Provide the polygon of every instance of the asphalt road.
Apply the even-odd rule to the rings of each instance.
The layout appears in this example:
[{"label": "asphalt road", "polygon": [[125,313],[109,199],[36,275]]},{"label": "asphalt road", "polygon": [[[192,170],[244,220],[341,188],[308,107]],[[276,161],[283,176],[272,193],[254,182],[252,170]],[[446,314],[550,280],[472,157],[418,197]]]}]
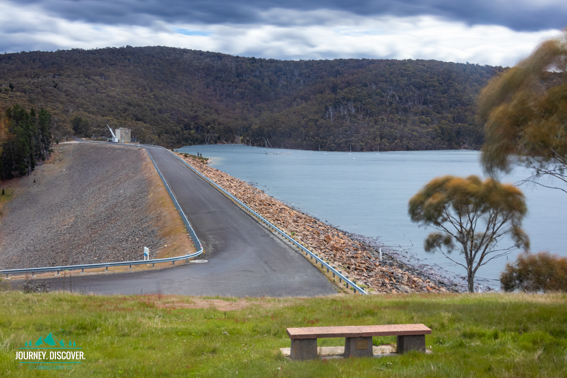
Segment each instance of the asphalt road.
[{"label": "asphalt road", "polygon": [[154,293],[187,295],[254,296],[316,296],[336,293],[336,289],[316,268],[297,252],[258,223],[232,202],[186,167],[167,151],[160,148],[147,148],[173,191],[204,247],[205,253],[199,258],[209,260],[203,264],[187,264],[167,269],[141,272],[99,275],[76,275],[72,277],[48,279],[51,290],[71,290],[81,292],[103,294],[141,294]]}]

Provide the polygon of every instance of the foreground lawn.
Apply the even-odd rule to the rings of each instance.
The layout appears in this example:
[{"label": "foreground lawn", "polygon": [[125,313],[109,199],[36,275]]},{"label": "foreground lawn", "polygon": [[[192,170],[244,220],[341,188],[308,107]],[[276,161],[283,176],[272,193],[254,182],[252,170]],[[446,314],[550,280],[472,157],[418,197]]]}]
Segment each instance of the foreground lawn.
[{"label": "foreground lawn", "polygon": [[[0,297],[0,376],[86,376],[153,377],[184,376],[217,377],[231,376],[250,377],[286,376],[295,377],[363,377],[367,376],[474,377],[482,376],[505,377],[532,377],[536,376],[567,377],[567,295],[477,294],[358,296],[337,296],[311,299],[301,298],[283,299],[261,298],[234,299],[151,295],[141,296],[98,296],[63,293],[29,294],[18,292],[1,292]],[[286,327],[342,325],[391,324],[399,323],[424,323],[434,332],[426,337],[426,344],[434,354],[411,353],[394,357],[298,362],[287,361],[279,352],[280,347],[289,347],[290,343],[285,331]],[[15,360],[16,352],[30,340],[34,341],[51,333],[61,340],[72,340],[81,347],[86,359],[83,363],[70,366],[64,371],[36,371]],[[323,339],[319,345],[343,345],[343,339]],[[375,344],[395,343],[395,337],[375,339]]]}]

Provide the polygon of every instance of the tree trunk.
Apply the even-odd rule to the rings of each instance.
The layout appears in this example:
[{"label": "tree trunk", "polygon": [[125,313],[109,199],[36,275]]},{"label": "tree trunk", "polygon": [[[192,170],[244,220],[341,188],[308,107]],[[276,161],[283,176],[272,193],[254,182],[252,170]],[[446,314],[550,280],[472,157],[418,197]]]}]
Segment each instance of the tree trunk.
[{"label": "tree trunk", "polygon": [[474,293],[474,275],[471,269],[467,269],[468,290],[470,294],[471,293]]}]

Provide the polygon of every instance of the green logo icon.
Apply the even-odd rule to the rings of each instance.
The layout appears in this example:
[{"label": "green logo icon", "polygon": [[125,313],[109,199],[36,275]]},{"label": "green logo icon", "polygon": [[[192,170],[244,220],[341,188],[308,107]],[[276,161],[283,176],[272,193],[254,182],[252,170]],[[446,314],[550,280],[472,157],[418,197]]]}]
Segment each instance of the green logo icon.
[{"label": "green logo icon", "polygon": [[40,336],[38,340],[33,344],[32,341],[28,341],[25,343],[25,347],[19,349],[55,349],[59,348],[72,349],[82,349],[76,347],[76,343],[70,340],[66,346],[65,341],[57,339],[53,334],[54,333],[49,333],[47,336],[43,337]]}]

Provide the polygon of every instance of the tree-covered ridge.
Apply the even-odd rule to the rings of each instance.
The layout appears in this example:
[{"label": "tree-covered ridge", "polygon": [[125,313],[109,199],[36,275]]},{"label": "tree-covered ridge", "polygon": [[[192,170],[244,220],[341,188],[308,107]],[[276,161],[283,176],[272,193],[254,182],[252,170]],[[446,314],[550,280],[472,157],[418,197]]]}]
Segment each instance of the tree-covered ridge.
[{"label": "tree-covered ridge", "polygon": [[334,150],[398,150],[468,148],[479,148],[483,141],[482,125],[476,124],[474,114],[475,100],[481,88],[504,69],[496,67],[449,63],[435,61],[348,59],[317,61],[284,61],[237,57],[215,53],[163,47],[127,48],[20,53],[0,55],[0,105],[10,105],[17,102],[52,109],[56,125],[56,137],[71,133],[71,122],[95,135],[108,135],[105,125],[130,127],[139,141],[174,146],[204,143],[242,143],[279,147]]},{"label": "tree-covered ridge", "polygon": [[48,157],[52,137],[51,130],[51,114],[46,110],[42,108],[37,114],[33,108],[28,112],[19,105],[15,105],[0,115],[0,180],[2,180],[24,175],[34,170],[37,161],[43,161]]}]

